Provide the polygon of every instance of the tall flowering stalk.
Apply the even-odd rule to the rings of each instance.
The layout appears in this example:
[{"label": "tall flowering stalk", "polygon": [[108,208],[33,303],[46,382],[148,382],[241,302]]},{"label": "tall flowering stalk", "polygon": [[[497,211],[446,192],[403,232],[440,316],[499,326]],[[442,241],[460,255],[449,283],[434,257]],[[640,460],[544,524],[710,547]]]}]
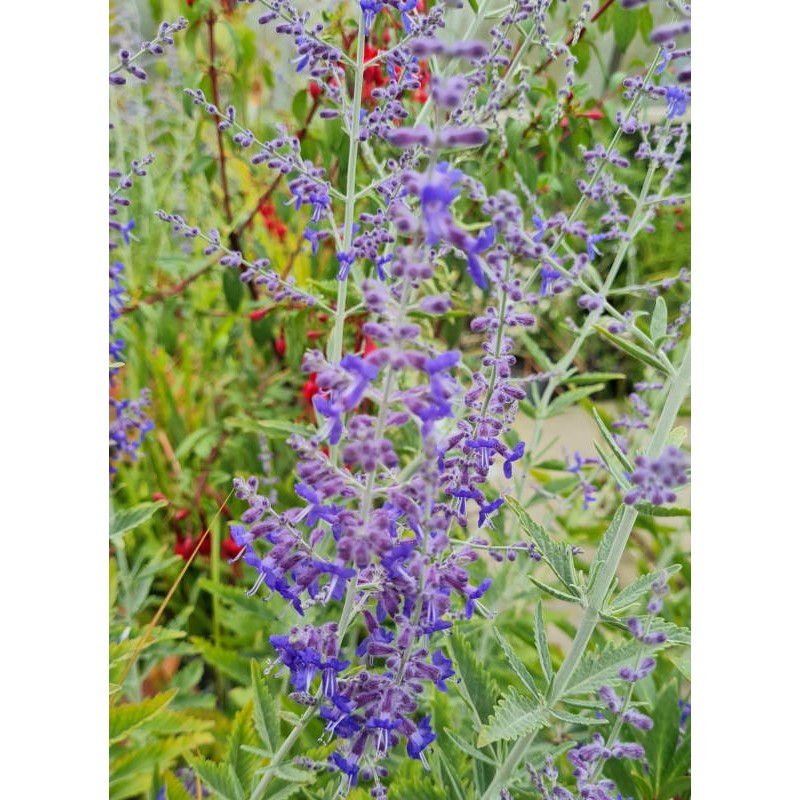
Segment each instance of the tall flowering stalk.
[{"label": "tall flowering stalk", "polygon": [[[255,148],[251,161],[286,176],[289,203],[309,216],[305,236],[312,253],[328,253],[338,283],[331,307],[277,274],[266,260],[253,261],[174,213],[158,215],[188,238],[206,241],[205,253],[223,252],[219,263],[262,285],[277,298],[320,305],[335,316],[327,348],[306,352],[302,369],[314,378],[315,431],[288,440],[296,456],[292,503],[280,509],[260,489],[258,477],[235,479],[235,495],[248,506],[231,532],[241,559],[256,572],[250,595],[263,591],[284,601],[296,624],[270,637],[272,669],[288,673],[292,700],[306,709],[255,785],[251,799],[266,797],[292,747],[313,718],[332,747],[329,765],[340,773],[342,794],[363,781],[374,798],[386,797],[387,758],[397,749],[426,766],[436,734],[424,700],[431,691],[446,692],[456,672],[444,649],[446,634],[481,611],[492,580],[478,580],[471,569],[505,503],[533,530],[518,503],[508,499],[508,484],[526,461],[526,442],[514,440],[513,425],[520,402],[530,393],[546,409],[588,336],[603,335],[665,374],[665,401],[647,449],[630,465],[619,445],[604,465],[624,490],[623,500],[584,585],[567,575],[568,597],[581,603],[582,615],[566,657],[536,697],[530,725],[515,737],[500,729],[501,705],[487,741],[516,738],[482,796],[494,800],[506,787],[536,734],[566,695],[601,616],[642,499],[657,505],[675,499],[670,489],[687,481],[685,457],[667,441],[690,381],[688,346],[678,367],[671,362],[660,320],[647,334],[615,307],[610,294],[633,239],[646,231],[657,206],[678,201],[668,194],[685,145],[686,89],[658,85],[655,78],[676,48],[661,28],[652,34],[659,51],[646,75],[625,86],[629,105],[608,145],[584,150],[585,177],[577,183],[581,197],[571,214],[544,209],[529,191],[490,190],[460,165],[505,138],[503,113],[524,104],[533,77],[524,57],[535,43],[548,62],[564,56],[567,73],[548,124],[555,125],[570,97],[575,61],[570,49],[590,17],[591,4],[583,3],[567,44],[552,44],[544,25],[551,2],[515,2],[489,32],[488,43],[475,38],[490,4],[484,3],[463,40],[446,40],[446,6],[425,10],[413,0],[360,0],[356,36],[334,44],[321,24],[286,0],[262,0],[259,22],[294,40],[296,70],[312,79],[322,102],[321,119],[339,119],[348,142],[344,189],[323,168],[303,157],[299,140],[283,130],[263,141],[195,87],[186,91],[242,149]],[[535,329],[534,308],[558,295],[572,295],[583,318],[564,357],[536,376],[521,376],[516,368],[514,333]],[[482,338],[479,365],[459,349],[444,349],[429,332],[458,302],[479,310],[471,315],[470,330]],[[636,156],[649,166],[637,194],[616,175],[631,165],[616,147],[625,135],[642,139]],[[571,549],[554,558],[546,538],[529,548],[535,558],[574,574]],[[350,353],[346,325],[355,313],[370,315],[361,330],[373,346]],[[381,23],[403,32],[385,51],[376,50],[369,40]],[[642,116],[646,100],[666,101],[666,121],[655,126]],[[424,84],[429,95],[415,120],[407,102]],[[386,69],[380,81],[370,72],[371,92],[364,98],[366,70]],[[446,289],[455,274],[467,302]],[[612,262],[601,272],[602,249],[615,249]],[[511,37],[523,22],[530,27],[516,46]],[[364,162],[376,167],[369,183],[358,168]]]}]

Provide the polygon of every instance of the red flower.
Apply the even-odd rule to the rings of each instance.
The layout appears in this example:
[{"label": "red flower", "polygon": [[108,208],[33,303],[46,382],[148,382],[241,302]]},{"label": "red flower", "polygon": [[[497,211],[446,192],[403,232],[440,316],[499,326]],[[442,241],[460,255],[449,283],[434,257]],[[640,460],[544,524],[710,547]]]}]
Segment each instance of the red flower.
[{"label": "red flower", "polygon": [[232,537],[229,536],[221,542],[221,554],[223,558],[231,559],[238,555],[241,549],[236,543]]},{"label": "red flower", "polygon": [[192,554],[195,544],[191,535],[187,533],[186,537],[182,538],[179,536],[174,547],[174,553],[182,558],[186,561],[188,561]]},{"label": "red flower", "polygon": [[274,343],[274,347],[275,351],[279,358],[284,358],[286,351],[286,342],[283,330],[281,330],[277,338]]}]

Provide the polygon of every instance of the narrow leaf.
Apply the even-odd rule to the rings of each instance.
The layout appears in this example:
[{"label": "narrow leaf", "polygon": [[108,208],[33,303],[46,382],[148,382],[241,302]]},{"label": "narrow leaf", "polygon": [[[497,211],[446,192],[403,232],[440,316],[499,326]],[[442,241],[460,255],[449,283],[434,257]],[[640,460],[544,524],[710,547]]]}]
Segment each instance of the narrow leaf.
[{"label": "narrow leaf", "polygon": [[557,599],[571,603],[578,603],[581,598],[571,595],[569,595],[559,590],[540,581],[533,576],[528,576],[529,580],[542,591]]},{"label": "narrow leaf", "polygon": [[625,454],[618,445],[612,434],[603,421],[595,406],[592,410],[593,416],[602,436],[614,455],[617,459],[625,472],[629,473],[633,472],[633,466]]},{"label": "narrow leaf", "polygon": [[587,595],[591,595],[592,590],[598,575],[601,568],[607,561],[618,533],[624,512],[625,508],[622,504],[617,509],[612,519],[602,537],[596,553],[590,566],[588,578],[588,586],[586,590]]},{"label": "narrow leaf", "polygon": [[445,726],[444,730],[447,736],[465,753],[480,761],[482,761],[496,768],[499,763],[474,747],[456,733]]},{"label": "narrow leaf", "polygon": [[254,694],[254,702],[253,719],[256,730],[262,742],[270,752],[275,752],[280,742],[280,722],[275,702],[266,686],[255,659],[250,661],[251,678]]},{"label": "narrow leaf", "polygon": [[249,789],[252,785],[259,759],[245,748],[254,746],[256,741],[252,728],[253,702],[249,701],[235,716],[228,739],[228,748],[226,762],[232,769],[242,786]]},{"label": "narrow leaf", "polygon": [[594,325],[595,330],[619,349],[641,362],[649,365],[666,375],[669,374],[663,363],[656,357],[642,348],[612,333],[600,325]]},{"label": "narrow leaf", "polygon": [[546,410],[546,417],[551,417],[568,408],[574,405],[581,400],[604,389],[606,384],[600,383],[590,385],[577,388],[566,391],[555,398],[549,405]]},{"label": "narrow leaf", "polygon": [[658,296],[652,313],[650,325],[650,337],[657,346],[660,340],[666,336],[667,328],[667,309],[666,302],[662,296]]},{"label": "narrow leaf", "polygon": [[548,684],[551,682],[553,675],[552,664],[547,639],[546,631],[543,618],[542,604],[540,600],[537,604],[534,620],[535,640],[541,667]]},{"label": "narrow leaf", "polygon": [[524,531],[530,538],[543,559],[550,567],[566,589],[569,594],[576,598],[581,598],[571,547],[564,543],[557,543],[551,540],[542,526],[532,520],[530,516],[517,500],[509,495],[506,499],[506,504],[516,515]]},{"label": "narrow leaf", "polygon": [[670,507],[654,506],[648,503],[637,503],[636,510],[640,513],[648,516],[659,517],[691,517],[691,510],[683,507]]},{"label": "narrow leaf", "polygon": [[494,633],[499,642],[509,664],[525,686],[530,690],[534,697],[538,700],[542,699],[541,695],[536,686],[534,678],[519,658],[507,640],[502,635],[498,629],[494,627]]},{"label": "narrow leaf", "polygon": [[638,578],[620,591],[607,608],[606,611],[611,614],[616,614],[628,608],[636,602],[645,594],[650,592],[654,582],[664,573],[669,577],[680,570],[680,565],[672,565],[666,568],[655,570]]}]

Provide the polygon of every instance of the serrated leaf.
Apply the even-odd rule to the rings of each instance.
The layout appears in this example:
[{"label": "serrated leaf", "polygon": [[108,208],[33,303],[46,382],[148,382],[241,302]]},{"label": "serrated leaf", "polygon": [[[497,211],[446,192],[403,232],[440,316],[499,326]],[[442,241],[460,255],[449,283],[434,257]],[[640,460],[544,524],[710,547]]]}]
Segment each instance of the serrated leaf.
[{"label": "serrated leaf", "polygon": [[581,598],[571,547],[564,543],[553,542],[547,534],[542,526],[532,520],[530,516],[514,497],[506,496],[506,504],[517,517],[522,528],[529,537],[544,560],[550,567],[569,594],[576,598]]},{"label": "serrated leaf", "polygon": [[458,669],[458,674],[462,681],[462,685],[481,722],[486,723],[494,707],[499,692],[498,688],[487,672],[477,659],[470,644],[460,633],[456,632],[449,638],[448,646]]},{"label": "serrated leaf", "polygon": [[129,733],[142,725],[154,716],[173,699],[177,693],[177,689],[172,689],[137,703],[126,704],[112,707],[109,712],[109,742],[116,742],[126,737]]},{"label": "serrated leaf", "polygon": [[665,375],[669,374],[666,367],[658,358],[642,348],[612,333],[600,325],[594,325],[595,330],[619,349],[641,362],[650,365]]},{"label": "serrated leaf", "polygon": [[146,780],[145,789],[149,786],[154,765],[162,768],[180,756],[184,756],[190,753],[196,748],[213,742],[213,735],[207,732],[201,732],[183,736],[152,741],[141,747],[126,751],[111,762],[109,769],[109,788],[120,786],[134,776],[143,776]]},{"label": "serrated leaf", "polygon": [[238,778],[242,786],[249,789],[252,785],[259,759],[244,748],[255,746],[256,740],[252,728],[253,700],[241,708],[234,718],[227,744],[226,762],[232,769]]},{"label": "serrated leaf", "polygon": [[619,506],[616,511],[601,539],[596,553],[589,568],[588,581],[586,592],[590,596],[601,568],[606,562],[611,552],[619,530],[625,510],[625,506]]},{"label": "serrated leaf", "polygon": [[564,602],[575,603],[580,602],[580,598],[568,594],[554,587],[548,585],[540,581],[533,576],[528,576],[529,580],[538,588],[549,595]]},{"label": "serrated leaf", "polygon": [[212,644],[200,637],[192,637],[191,641],[208,664],[232,678],[240,687],[248,684],[250,680],[250,666],[248,660],[227,649]]},{"label": "serrated leaf", "polygon": [[548,684],[551,682],[553,675],[552,665],[543,617],[542,601],[537,603],[534,619],[534,630],[536,647],[543,673]]},{"label": "serrated leaf", "polygon": [[566,723],[582,726],[589,726],[606,724],[607,720],[603,717],[598,718],[596,715],[590,716],[575,714],[562,709],[551,709],[551,714],[558,719]]},{"label": "serrated leaf", "polygon": [[635,603],[645,594],[651,591],[653,583],[664,573],[669,577],[680,570],[680,565],[671,565],[671,566],[653,571],[636,579],[618,593],[605,610],[612,615],[620,613]]},{"label": "serrated leaf", "polygon": [[512,669],[537,700],[541,700],[542,698],[540,693],[536,686],[534,678],[517,655],[509,643],[502,635],[498,629],[494,627],[494,633],[505,655],[508,662]]},{"label": "serrated leaf", "polygon": [[619,669],[624,666],[632,666],[639,658],[642,652],[653,653],[667,646],[666,643],[644,646],[638,640],[630,640],[620,644],[610,643],[590,652],[586,652],[575,670],[562,694],[562,698],[584,695],[595,692],[608,681],[617,677]]},{"label": "serrated leaf", "polygon": [[658,296],[656,300],[650,323],[650,337],[656,346],[666,336],[668,316],[666,302],[662,296]]},{"label": "serrated leaf", "polygon": [[111,538],[115,538],[147,521],[158,509],[167,505],[166,501],[159,501],[139,504],[131,508],[115,512],[111,515],[109,529],[109,534]]},{"label": "serrated leaf", "polygon": [[172,772],[167,772],[164,776],[165,796],[165,800],[196,800],[185,788],[181,780],[176,777]]},{"label": "serrated leaf", "polygon": [[647,503],[638,503],[635,507],[640,514],[656,517],[689,517],[693,514],[690,509],[682,507],[668,507],[657,506]]},{"label": "serrated leaf", "polygon": [[547,721],[549,713],[547,708],[531,698],[519,694],[512,686],[507,695],[503,696],[494,710],[494,714],[488,723],[481,729],[478,740],[478,746],[482,747],[499,740],[517,739],[541,728]]},{"label": "serrated leaf", "polygon": [[189,714],[167,709],[161,711],[154,717],[146,722],[144,726],[148,732],[164,735],[175,735],[208,730],[214,727],[214,721],[209,719],[203,719]]},{"label": "serrated leaf", "polygon": [[205,784],[212,789],[224,800],[245,800],[244,790],[232,768],[229,764],[220,764],[204,759],[191,759],[189,763]]},{"label": "serrated leaf", "polygon": [[622,467],[625,472],[629,473],[633,472],[633,466],[625,454],[618,445],[611,432],[607,427],[597,411],[596,407],[592,406],[592,412],[593,416],[603,438]]},{"label": "serrated leaf", "polygon": [[476,748],[470,744],[455,732],[446,727],[444,729],[446,735],[465,753],[480,761],[482,761],[496,768],[498,766],[498,762]]},{"label": "serrated leaf", "polygon": [[257,732],[262,742],[270,752],[275,752],[280,743],[280,721],[275,701],[266,686],[256,661],[254,659],[250,661],[251,679],[254,695],[253,721]]}]

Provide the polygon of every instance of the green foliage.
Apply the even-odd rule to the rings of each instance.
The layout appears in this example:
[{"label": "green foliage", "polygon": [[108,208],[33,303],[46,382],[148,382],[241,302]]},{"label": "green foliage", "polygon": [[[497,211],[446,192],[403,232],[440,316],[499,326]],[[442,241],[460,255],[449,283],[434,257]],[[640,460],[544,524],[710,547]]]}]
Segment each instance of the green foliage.
[{"label": "green foliage", "polygon": [[488,723],[481,728],[477,746],[483,746],[499,740],[516,739],[541,728],[547,721],[549,714],[548,709],[541,702],[520,694],[512,687],[503,696],[495,708],[492,716]]},{"label": "green foliage", "polygon": [[461,679],[459,687],[464,693],[468,701],[475,712],[479,721],[483,723],[487,722],[495,704],[500,691],[483,665],[479,662],[469,641],[460,633],[456,632],[448,639],[448,647],[457,669],[457,673]]}]

